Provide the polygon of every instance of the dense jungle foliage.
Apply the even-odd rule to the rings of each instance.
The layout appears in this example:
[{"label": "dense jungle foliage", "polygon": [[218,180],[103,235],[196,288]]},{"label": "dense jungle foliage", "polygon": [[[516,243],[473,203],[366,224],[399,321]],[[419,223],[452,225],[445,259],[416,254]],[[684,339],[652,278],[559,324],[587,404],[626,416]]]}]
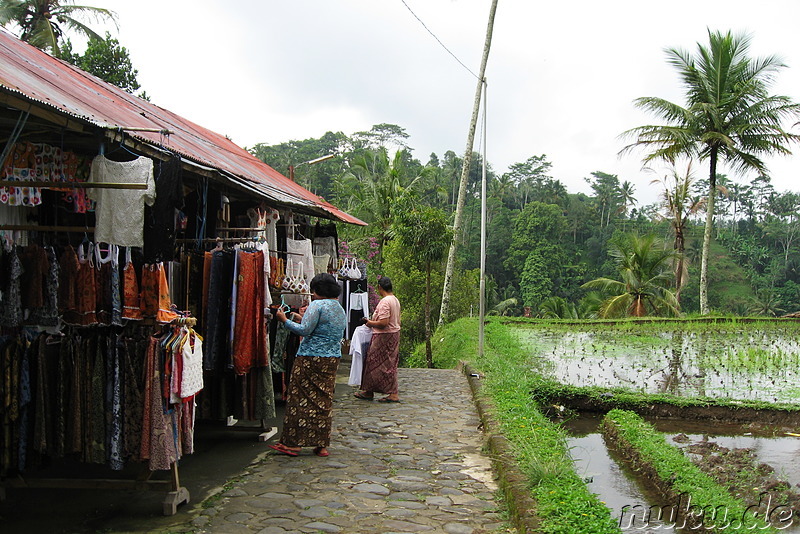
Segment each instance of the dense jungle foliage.
[{"label": "dense jungle foliage", "polygon": [[[645,296],[650,285],[676,295],[676,271],[683,273],[676,313],[698,313],[698,270],[705,215],[703,199],[708,190],[708,180],[698,179],[691,168],[673,171],[673,175],[648,185],[661,191],[661,202],[639,205],[634,184],[598,170],[586,178],[592,194],[573,193],[549,173],[552,165],[544,154],[510,166],[508,172],[498,175],[488,165],[487,272],[487,309],[490,314],[585,318],[597,317],[613,286],[599,289],[586,286],[588,282],[605,279],[619,283],[632,282]],[[423,250],[402,245],[396,238],[401,212],[431,208],[453,218],[462,161],[453,151],[430,155],[425,163],[414,157],[405,130],[398,125],[382,124],[350,136],[329,132],[321,138],[252,147],[250,152],[284,173],[293,163],[297,181],[370,225],[342,227],[340,237],[352,253],[368,262],[371,282],[378,273],[391,276],[404,306],[404,329],[408,342],[424,340],[425,272],[418,260]],[[713,237],[709,260],[709,300],[713,312],[736,315],[778,315],[800,309],[800,258],[797,254],[800,225],[797,216],[800,194],[775,190],[768,178],[761,177],[747,184],[718,175]],[[451,309],[453,317],[477,315],[480,256],[480,184],[482,157],[476,153],[470,170],[464,230],[458,256],[458,272]],[[443,261],[431,272],[433,325],[438,320],[443,268]],[[655,300],[648,315],[671,314]],[[311,166],[302,163],[330,153],[335,157]],[[621,261],[635,252],[638,263],[626,265]],[[678,232],[683,242],[684,254],[676,253]]]}]

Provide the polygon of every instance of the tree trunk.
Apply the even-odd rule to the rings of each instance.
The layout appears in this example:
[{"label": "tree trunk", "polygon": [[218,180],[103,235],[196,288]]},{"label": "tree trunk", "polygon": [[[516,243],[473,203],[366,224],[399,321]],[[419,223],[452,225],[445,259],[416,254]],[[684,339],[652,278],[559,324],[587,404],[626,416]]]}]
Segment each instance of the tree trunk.
[{"label": "tree trunk", "polygon": [[675,226],[675,240],[674,249],[677,250],[678,254],[675,271],[676,283],[676,301],[678,305],[680,309],[680,300],[682,288],[685,282],[683,278],[683,274],[685,261],[684,250],[685,252],[685,241],[682,226]]},{"label": "tree trunk", "polygon": [[425,302],[424,312],[425,316],[425,330],[426,352],[426,362],[428,368],[433,368],[432,348],[431,341],[431,265],[429,261],[426,267],[426,279]]},{"label": "tree trunk", "polygon": [[456,252],[461,230],[465,200],[476,127],[479,113],[481,96],[483,89],[484,78],[492,37],[494,19],[498,0],[493,0],[490,11],[485,42],[474,103],[461,175],[453,229],[453,239],[449,250],[444,279],[439,321],[439,325],[443,325],[446,321],[449,311],[450,295],[453,275],[455,268]]},{"label": "tree trunk", "polygon": [[718,149],[712,146],[710,157],[709,195],[707,205],[706,223],[705,225],[701,261],[700,284],[700,311],[701,315],[706,315],[709,313],[708,299],[708,279],[707,274],[708,262],[708,258],[710,247],[711,233],[713,228],[714,205],[716,186],[716,169]]}]

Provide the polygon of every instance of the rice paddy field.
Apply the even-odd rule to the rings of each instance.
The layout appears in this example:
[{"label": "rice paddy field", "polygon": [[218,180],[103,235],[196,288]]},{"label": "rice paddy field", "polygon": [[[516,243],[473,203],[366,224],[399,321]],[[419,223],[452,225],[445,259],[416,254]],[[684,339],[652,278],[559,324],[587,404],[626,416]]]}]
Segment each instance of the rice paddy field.
[{"label": "rice paddy field", "polygon": [[793,321],[768,321],[753,323],[731,322],[713,324],[695,323],[662,323],[627,325],[582,324],[578,325],[520,323],[509,325],[523,352],[528,354],[531,370],[543,376],[568,385],[623,389],[647,393],[665,393],[682,397],[708,397],[783,403],[800,403],[800,324]]}]

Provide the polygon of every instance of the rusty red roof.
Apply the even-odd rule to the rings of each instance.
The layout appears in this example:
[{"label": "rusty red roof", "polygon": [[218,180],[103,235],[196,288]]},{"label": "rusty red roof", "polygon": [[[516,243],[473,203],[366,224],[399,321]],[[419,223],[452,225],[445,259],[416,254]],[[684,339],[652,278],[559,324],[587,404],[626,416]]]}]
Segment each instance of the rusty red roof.
[{"label": "rusty red roof", "polygon": [[[128,135],[150,145],[166,148],[185,159],[219,171],[224,175],[278,203],[317,212],[321,211],[340,221],[360,225],[367,224],[342,211],[283,175],[222,135],[202,127],[168,110],[133,95],[19,40],[0,28],[0,88],[69,116],[108,130],[123,130]],[[158,132],[124,130],[128,128],[166,129],[171,133],[166,137]]]}]

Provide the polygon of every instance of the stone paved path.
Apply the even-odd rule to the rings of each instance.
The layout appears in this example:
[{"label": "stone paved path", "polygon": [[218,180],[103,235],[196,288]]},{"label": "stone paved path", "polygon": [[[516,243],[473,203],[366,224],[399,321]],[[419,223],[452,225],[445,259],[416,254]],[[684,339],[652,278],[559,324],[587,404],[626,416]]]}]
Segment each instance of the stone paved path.
[{"label": "stone paved path", "polygon": [[498,511],[489,459],[481,453],[482,441],[480,423],[466,379],[458,370],[400,369],[400,404],[356,400],[341,371],[334,408],[334,431],[329,458],[318,458],[307,448],[296,458],[268,452],[215,501],[191,520],[196,532],[280,534],[291,533],[428,533],[471,534],[508,531]]}]

